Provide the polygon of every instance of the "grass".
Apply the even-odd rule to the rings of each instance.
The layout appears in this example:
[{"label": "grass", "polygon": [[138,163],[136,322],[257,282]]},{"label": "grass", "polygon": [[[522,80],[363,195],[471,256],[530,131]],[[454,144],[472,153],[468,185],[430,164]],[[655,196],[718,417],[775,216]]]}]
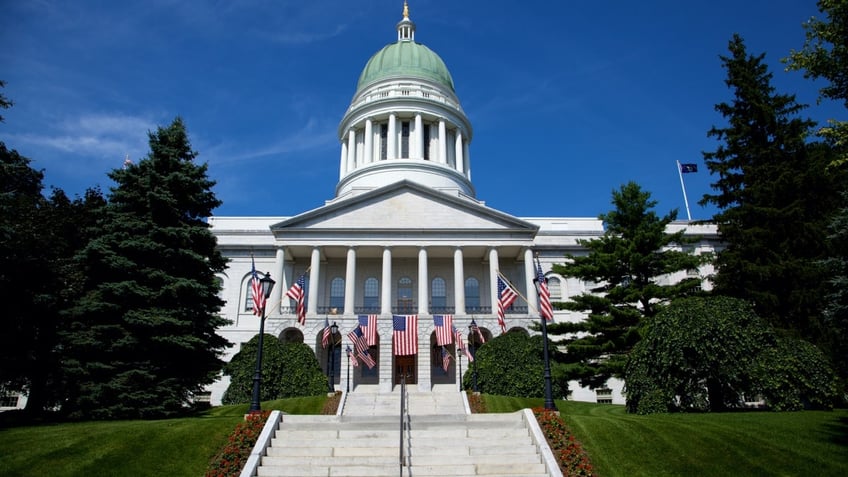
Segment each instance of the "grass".
[{"label": "grass", "polygon": [[[766,412],[744,412],[697,414],[670,414],[643,416],[627,414],[622,406],[556,401],[562,416],[588,452],[598,475],[603,477],[632,476],[799,476],[803,475],[832,476],[848,476],[848,410],[776,413]],[[543,399],[526,399],[483,395],[489,412],[509,412],[526,407],[537,407],[543,405]]]},{"label": "grass", "polygon": [[[636,416],[625,413],[622,406],[556,401],[565,420],[582,442],[600,477],[637,476],[841,476],[848,475],[848,410],[825,412],[770,413],[762,412]],[[19,476],[184,476],[198,477],[203,475],[210,460],[248,409],[247,405],[216,407],[197,417],[152,421],[129,421],[50,424],[0,429],[0,475]],[[320,414],[326,396],[280,400],[263,403],[263,409],[280,409],[293,414]],[[489,412],[510,412],[527,407],[540,407],[544,400],[483,395]]]},{"label": "grass", "polygon": [[[0,476],[49,476],[53,477],[78,476],[131,476],[138,477],[167,475],[200,477],[205,473],[208,463],[247,412],[248,405],[215,407],[199,416],[155,421],[128,421],[65,423],[0,429]],[[319,414],[326,396],[318,396],[263,402],[262,409],[280,409],[293,414]]]}]

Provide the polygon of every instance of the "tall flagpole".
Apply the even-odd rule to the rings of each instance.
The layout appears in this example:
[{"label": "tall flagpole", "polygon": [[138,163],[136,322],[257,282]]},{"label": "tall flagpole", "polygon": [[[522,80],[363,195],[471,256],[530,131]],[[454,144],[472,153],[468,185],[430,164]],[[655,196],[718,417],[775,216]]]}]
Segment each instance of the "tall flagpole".
[{"label": "tall flagpole", "polygon": [[691,215],[688,200],[686,193],[684,181],[682,171],[681,165],[679,161],[676,161],[677,167],[684,199],[685,207],[686,207],[687,219],[691,222]]}]

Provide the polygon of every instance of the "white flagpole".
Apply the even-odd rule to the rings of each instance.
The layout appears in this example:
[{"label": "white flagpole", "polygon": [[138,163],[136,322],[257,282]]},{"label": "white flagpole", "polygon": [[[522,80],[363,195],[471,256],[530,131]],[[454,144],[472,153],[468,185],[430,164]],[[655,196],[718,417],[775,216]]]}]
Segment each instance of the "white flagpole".
[{"label": "white flagpole", "polygon": [[680,162],[676,160],[677,167],[684,199],[685,206],[686,208],[687,218],[690,222],[692,220],[688,201],[686,193],[684,181]]}]

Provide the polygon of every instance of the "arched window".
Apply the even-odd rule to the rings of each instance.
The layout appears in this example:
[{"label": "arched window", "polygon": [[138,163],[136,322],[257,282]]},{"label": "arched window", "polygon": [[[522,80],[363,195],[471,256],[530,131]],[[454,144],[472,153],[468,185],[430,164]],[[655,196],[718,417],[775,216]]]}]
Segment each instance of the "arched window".
[{"label": "arched window", "polygon": [[330,293],[330,309],[335,308],[340,310],[344,308],[345,295],[345,282],[343,278],[339,277],[335,277],[331,282]]},{"label": "arched window", "polygon": [[411,313],[413,310],[413,282],[411,278],[407,277],[402,277],[398,280],[397,293],[397,299],[398,311],[401,313]]},{"label": "arched window", "polygon": [[475,277],[470,277],[465,280],[465,295],[466,309],[473,310],[480,307],[480,291],[479,282]]},{"label": "arched window", "polygon": [[440,277],[437,277],[432,280],[431,299],[431,308],[433,312],[445,312],[446,305],[446,283],[444,279]]},{"label": "arched window", "polygon": [[251,288],[252,280],[252,276],[248,275],[246,278],[244,288],[244,311],[250,312],[253,310],[252,287]]},{"label": "arched window", "polygon": [[562,299],[562,291],[561,282],[559,278],[551,276],[547,278],[547,285],[550,292],[550,296],[551,300],[557,301]]},{"label": "arched window", "polygon": [[379,311],[380,306],[379,299],[379,283],[377,279],[373,277],[368,277],[364,283],[364,292],[363,296],[364,298],[363,305],[366,312]]}]

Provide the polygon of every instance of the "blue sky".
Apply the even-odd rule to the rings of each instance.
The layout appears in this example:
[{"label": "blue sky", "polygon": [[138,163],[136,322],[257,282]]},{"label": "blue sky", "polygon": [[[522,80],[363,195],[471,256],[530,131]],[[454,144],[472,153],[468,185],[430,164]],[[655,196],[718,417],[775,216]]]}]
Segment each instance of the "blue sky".
[{"label": "blue sky", "polygon": [[[147,132],[183,116],[199,160],[207,162],[222,204],[215,215],[294,215],[320,206],[334,195],[340,152],[336,129],[353,95],[359,74],[372,54],[396,39],[395,25],[401,18],[402,0],[237,1],[148,0],[141,2],[32,0],[5,2],[0,23],[0,78],[8,83],[2,93],[16,104],[1,114],[0,140],[33,160],[34,167],[45,170],[45,184],[77,195],[92,186],[111,187],[106,172],[121,165],[126,155],[136,160],[148,153]],[[744,36],[750,54],[766,53],[778,92],[796,94],[799,102],[812,105],[804,114],[820,122],[846,113],[831,102],[816,106],[817,86],[797,72],[786,73],[779,59],[803,45],[802,22],[817,13],[814,0],[608,1],[558,1],[552,2],[411,0],[411,19],[417,24],[416,39],[440,55],[451,71],[460,101],[474,128],[471,155],[472,178],[479,198],[492,207],[517,216],[595,216],[610,210],[611,192],[632,179],[652,194],[661,215],[674,208],[687,217],[675,161],[699,164],[699,173],[684,176],[693,219],[708,219],[715,210],[696,205],[714,180],[704,166],[701,152],[715,150],[718,142],[705,136],[711,126],[724,124],[713,105],[731,99],[720,60],[734,31]]]}]

